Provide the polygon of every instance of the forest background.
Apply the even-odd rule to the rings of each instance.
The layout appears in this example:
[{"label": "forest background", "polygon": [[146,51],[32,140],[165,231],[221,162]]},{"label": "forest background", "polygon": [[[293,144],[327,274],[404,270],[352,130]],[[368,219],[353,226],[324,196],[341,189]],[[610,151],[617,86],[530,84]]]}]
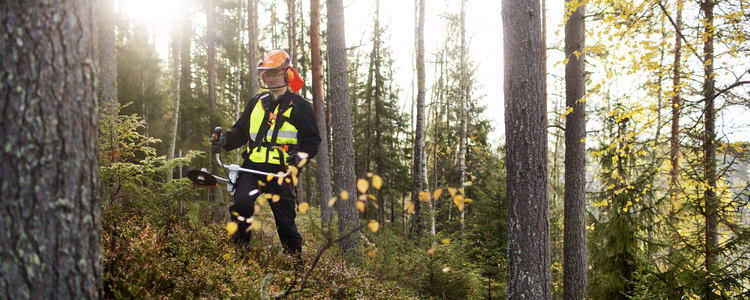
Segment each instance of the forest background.
[{"label": "forest background", "polygon": [[[346,54],[341,58],[327,45],[344,34],[324,26],[333,15],[322,14],[323,70],[330,162],[339,156],[337,139],[351,132],[357,193],[326,195],[319,158],[310,162],[298,179],[299,225],[306,238],[305,265],[299,268],[278,251],[266,203],[260,203],[252,228],[258,232],[250,250],[232,246],[227,237],[227,207],[232,197],[221,187],[209,190],[195,188],[183,176],[188,169],[204,167],[222,174],[209,154],[208,137],[215,126],[230,127],[257,85],[256,63],[266,51],[279,48],[289,51],[307,85],[299,93],[311,100],[310,10],[307,2],[210,0],[142,3],[115,0],[99,2],[99,37],[112,33],[111,45],[100,39],[101,88],[100,148],[104,298],[263,298],[267,297],[396,299],[400,298],[487,299],[513,297],[516,274],[508,274],[511,224],[521,217],[509,209],[507,191],[515,188],[506,178],[506,144],[526,137],[503,133],[507,89],[503,92],[503,64],[518,57],[503,57],[502,33],[515,29],[501,27],[499,3],[473,1],[412,3],[345,2]],[[524,185],[546,191],[539,210],[548,212],[549,222],[538,222],[540,245],[548,245],[548,257],[525,262],[543,266],[542,299],[750,299],[750,252],[748,166],[749,55],[750,4],[746,0],[704,1],[571,1],[542,4],[546,116],[526,116],[546,121],[546,177]],[[585,155],[583,223],[568,225],[567,192],[566,120],[585,104]],[[563,28],[575,10],[585,7],[585,44],[581,51],[565,51]],[[349,104],[344,113],[333,103],[330,67],[346,60]],[[566,99],[566,65],[585,57],[584,96]],[[569,248],[584,249],[583,276],[567,281],[565,260]],[[356,227],[340,226],[344,201],[356,202]],[[257,45],[250,47],[248,5],[257,9]],[[582,229],[584,239],[568,244],[565,229]],[[333,125],[343,115],[351,115],[351,128]],[[239,162],[238,151],[223,154],[224,163]],[[420,43],[419,22],[428,33]],[[428,6],[427,20],[416,12]],[[12,184],[4,176],[3,195]]]}]

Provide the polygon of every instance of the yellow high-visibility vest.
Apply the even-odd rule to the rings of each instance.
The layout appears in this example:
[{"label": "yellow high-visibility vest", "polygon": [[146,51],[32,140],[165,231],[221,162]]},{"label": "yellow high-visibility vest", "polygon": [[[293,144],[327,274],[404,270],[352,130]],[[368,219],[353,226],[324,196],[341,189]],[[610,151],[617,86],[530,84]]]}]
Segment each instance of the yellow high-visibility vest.
[{"label": "yellow high-visibility vest", "polygon": [[[250,118],[249,134],[252,141],[249,145],[247,151],[249,155],[248,157],[252,162],[259,163],[266,163],[280,165],[286,165],[287,152],[289,145],[298,145],[297,136],[298,132],[297,128],[288,121],[290,117],[293,107],[290,106],[282,115],[287,119],[282,125],[278,132],[276,143],[278,146],[270,149],[264,145],[256,147],[256,138],[263,138],[263,143],[270,143],[276,126],[276,116],[279,110],[279,105],[275,108],[274,112],[270,114],[269,120],[264,120],[265,112],[261,99],[267,96],[259,98],[252,112]],[[258,133],[261,126],[265,122],[269,122],[271,126],[265,137],[258,137]]]}]

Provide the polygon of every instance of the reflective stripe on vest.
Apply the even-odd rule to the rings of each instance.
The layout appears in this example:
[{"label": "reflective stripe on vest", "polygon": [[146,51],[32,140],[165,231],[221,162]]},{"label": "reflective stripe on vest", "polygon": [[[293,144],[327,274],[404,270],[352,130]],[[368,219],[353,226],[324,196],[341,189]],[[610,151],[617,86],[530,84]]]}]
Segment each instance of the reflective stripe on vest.
[{"label": "reflective stripe on vest", "polygon": [[[275,149],[270,149],[265,146],[259,148],[255,148],[255,143],[251,142],[248,147],[249,158],[252,162],[259,163],[267,163],[280,165],[284,164],[288,155],[279,146]],[[283,114],[286,119],[279,130],[276,142],[277,145],[297,145],[297,128],[287,121],[290,117],[293,107],[289,107]],[[262,99],[270,95],[265,95],[258,100],[251,113],[250,120],[249,135],[252,140],[256,141],[259,129],[264,122],[265,111],[263,107]],[[270,121],[271,126],[267,133],[263,142],[269,143],[272,139],[276,121],[275,119]],[[273,112],[278,113],[278,105]]]}]

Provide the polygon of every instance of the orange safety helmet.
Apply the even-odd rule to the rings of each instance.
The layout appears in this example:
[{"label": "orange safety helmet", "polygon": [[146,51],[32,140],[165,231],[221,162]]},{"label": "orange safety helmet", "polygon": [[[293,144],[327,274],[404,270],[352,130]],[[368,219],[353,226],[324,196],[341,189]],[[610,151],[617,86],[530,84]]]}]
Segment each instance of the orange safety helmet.
[{"label": "orange safety helmet", "polygon": [[[278,50],[271,50],[259,65],[257,69],[261,71],[267,70],[284,70],[286,74],[284,77],[286,84],[291,88],[293,92],[297,92],[304,84],[304,83],[299,75],[293,67],[291,63],[291,59],[288,53],[285,51],[276,49]],[[261,72],[261,78],[263,83],[266,83],[265,74]],[[279,87],[265,87],[269,89]]]}]

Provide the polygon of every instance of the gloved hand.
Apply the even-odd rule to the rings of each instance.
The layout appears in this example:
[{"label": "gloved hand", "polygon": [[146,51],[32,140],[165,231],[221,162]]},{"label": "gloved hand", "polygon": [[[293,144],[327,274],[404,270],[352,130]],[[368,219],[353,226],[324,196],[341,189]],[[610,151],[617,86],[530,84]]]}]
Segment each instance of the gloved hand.
[{"label": "gloved hand", "polygon": [[220,152],[220,148],[226,145],[226,138],[225,133],[221,133],[218,139],[216,138],[216,134],[211,134],[211,138],[210,139],[212,147],[214,153],[218,153]]},{"label": "gloved hand", "polygon": [[290,152],[289,155],[286,160],[286,164],[289,166],[297,166],[301,160],[301,159],[298,154],[297,151],[292,151],[294,152]]}]

